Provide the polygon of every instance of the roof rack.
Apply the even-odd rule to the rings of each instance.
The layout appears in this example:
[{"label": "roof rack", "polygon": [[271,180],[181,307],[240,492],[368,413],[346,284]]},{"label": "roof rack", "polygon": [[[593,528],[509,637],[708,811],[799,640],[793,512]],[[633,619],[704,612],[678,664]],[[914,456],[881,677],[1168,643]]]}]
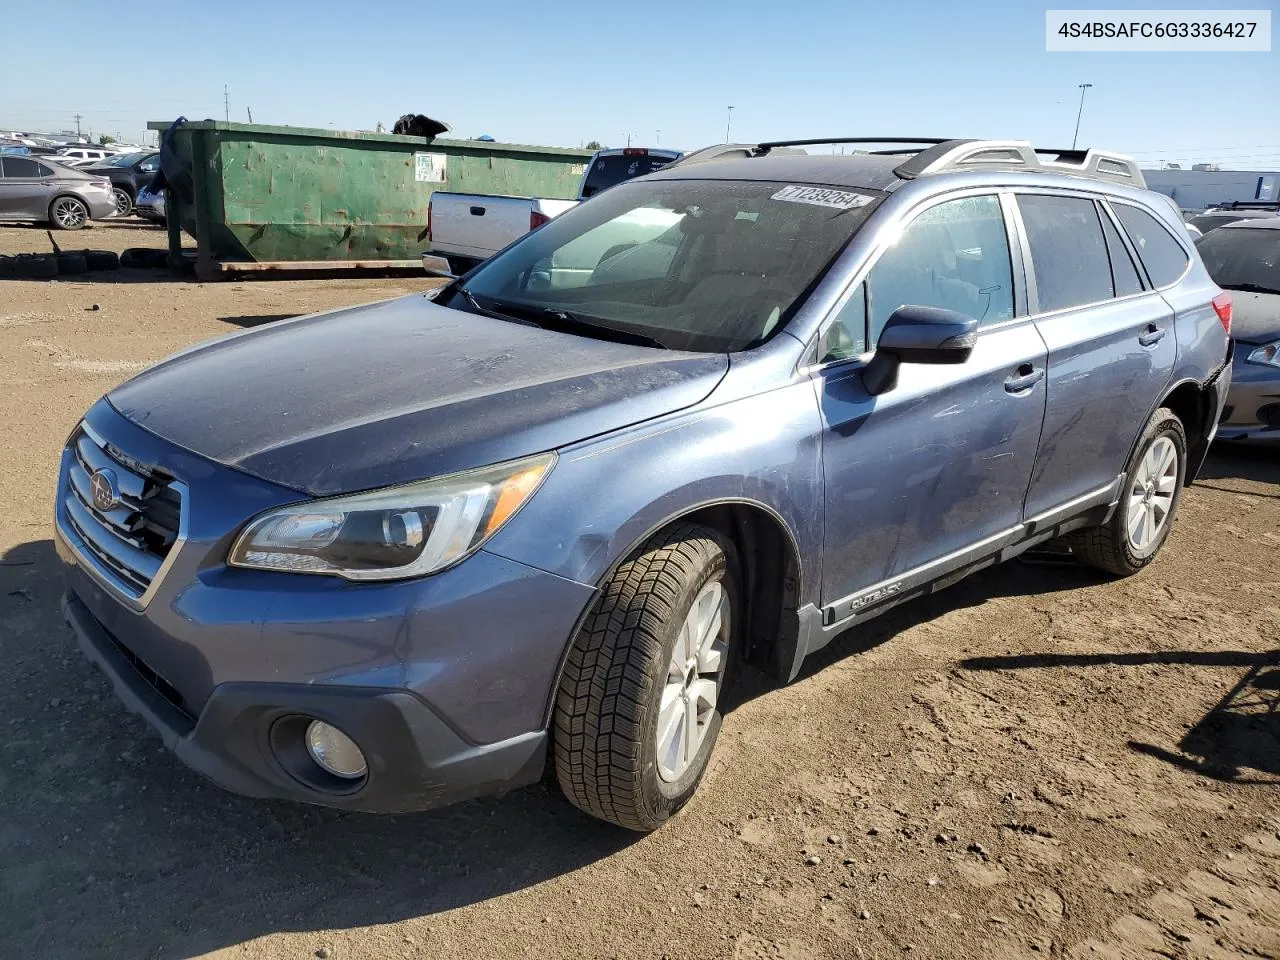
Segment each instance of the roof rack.
[{"label": "roof rack", "polygon": [[977,169],[1015,169],[1050,172],[1118,182],[1142,188],[1146,188],[1146,182],[1136,162],[1130,157],[1109,151],[1041,148],[1033,147],[1028,141],[958,140],[940,143],[915,155],[894,171],[899,177],[910,179],[935,173]]},{"label": "roof rack", "polygon": [[1280,201],[1262,201],[1258,200],[1248,201],[1237,201],[1228,201],[1215,205],[1214,208],[1220,210],[1280,210]]},{"label": "roof rack", "polygon": [[746,158],[785,154],[803,154],[806,146],[845,144],[876,145],[882,148],[865,151],[877,155],[903,155],[908,158],[893,170],[900,179],[912,179],[936,173],[978,169],[1042,171],[1113,181],[1145,189],[1147,183],[1136,163],[1131,157],[1109,151],[1090,149],[1035,148],[1028,141],[895,137],[859,137],[768,141],[757,144],[718,144],[687,154],[676,163],[681,165],[731,157]]}]

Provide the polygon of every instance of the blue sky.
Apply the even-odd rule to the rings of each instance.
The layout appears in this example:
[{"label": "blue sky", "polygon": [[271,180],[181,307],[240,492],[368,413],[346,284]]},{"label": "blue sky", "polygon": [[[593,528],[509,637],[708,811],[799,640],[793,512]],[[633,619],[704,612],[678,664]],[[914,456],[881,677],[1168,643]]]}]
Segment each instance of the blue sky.
[{"label": "blue sky", "polygon": [[[1216,161],[1231,167],[1280,169],[1279,53],[1047,53],[1044,49],[1044,4],[995,0],[971,4],[660,0],[635,4],[490,0],[468,3],[241,0],[139,7],[130,49],[108,50],[123,37],[117,11],[97,3],[58,0],[54,19],[47,4],[1,0],[5,55],[0,60],[0,128],[73,129],[75,112],[87,128],[137,139],[149,119],[223,117],[223,83],[229,84],[232,119],[281,124],[367,130],[414,110],[449,122],[458,136],[489,134],[502,141],[575,146],[593,138],[615,147],[633,141],[692,148],[723,140],[727,106],[733,104],[733,140],[870,135],[1011,137],[1051,146],[1070,145],[1081,81],[1094,84],[1087,97],[1079,142],[1132,152],[1143,161]],[[57,23],[77,24],[85,54],[54,63],[51,32]]]}]

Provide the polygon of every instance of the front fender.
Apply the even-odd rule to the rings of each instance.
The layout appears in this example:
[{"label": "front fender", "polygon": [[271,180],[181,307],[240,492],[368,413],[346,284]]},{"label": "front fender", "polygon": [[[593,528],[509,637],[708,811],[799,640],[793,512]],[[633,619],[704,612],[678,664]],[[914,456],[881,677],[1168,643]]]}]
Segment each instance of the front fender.
[{"label": "front fender", "polygon": [[705,506],[725,502],[750,502],[768,509],[783,521],[799,550],[802,603],[820,582],[823,503],[819,414],[810,382],[802,380],[769,392],[656,420],[562,449],[559,462],[529,504],[485,547],[488,551],[584,584],[596,584],[646,537],[670,521]]}]

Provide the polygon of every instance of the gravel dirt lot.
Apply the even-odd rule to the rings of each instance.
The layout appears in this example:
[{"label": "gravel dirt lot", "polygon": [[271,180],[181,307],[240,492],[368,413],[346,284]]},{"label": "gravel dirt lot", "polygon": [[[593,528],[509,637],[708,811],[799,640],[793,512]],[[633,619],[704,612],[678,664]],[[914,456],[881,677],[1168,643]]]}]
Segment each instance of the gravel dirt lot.
[{"label": "gravel dirt lot", "polygon": [[[1141,576],[1115,583],[1075,568],[1018,562],[994,569],[843,637],[786,689],[749,674],[725,723],[715,765],[692,805],[655,836],[628,835],[578,815],[549,784],[429,814],[380,818],[231,797],[187,771],[117,701],[61,623],[49,522],[59,447],[83,410],[119,380],[187,344],[279,317],[410,293],[431,285],[424,279],[185,283],[155,272],[122,270],[68,282],[0,281],[0,656],[0,950],[10,958],[698,957],[703,958],[915,957],[1232,958],[1280,957],[1280,454],[1218,451],[1187,496],[1167,551]],[[69,249],[164,245],[160,229],[107,223],[57,240]],[[0,253],[50,250],[43,229],[2,228]]]}]

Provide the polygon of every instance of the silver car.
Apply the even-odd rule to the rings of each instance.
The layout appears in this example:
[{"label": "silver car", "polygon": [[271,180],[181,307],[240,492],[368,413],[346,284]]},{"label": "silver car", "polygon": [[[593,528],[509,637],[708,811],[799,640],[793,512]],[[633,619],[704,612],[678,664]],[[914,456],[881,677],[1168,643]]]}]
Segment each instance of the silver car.
[{"label": "silver car", "polygon": [[104,219],[114,215],[116,211],[111,182],[100,176],[90,175],[58,163],[26,156],[4,155],[0,157],[0,221],[46,221],[60,229],[80,229],[91,219]]}]

